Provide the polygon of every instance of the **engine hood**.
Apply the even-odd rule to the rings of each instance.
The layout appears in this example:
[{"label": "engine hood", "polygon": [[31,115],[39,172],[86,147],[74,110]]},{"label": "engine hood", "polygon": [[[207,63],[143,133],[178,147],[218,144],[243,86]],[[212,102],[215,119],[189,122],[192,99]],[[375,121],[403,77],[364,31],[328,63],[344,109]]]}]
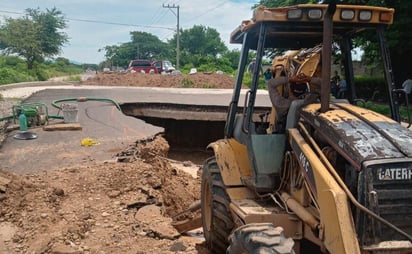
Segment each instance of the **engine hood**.
[{"label": "engine hood", "polygon": [[360,168],[363,161],[369,160],[395,158],[412,158],[412,131],[408,129],[392,119],[375,112],[346,103],[336,103],[330,105],[330,110],[324,113],[319,113],[320,104],[312,104],[307,106],[302,109],[302,117],[314,127],[324,139],[336,149],[344,154]]}]

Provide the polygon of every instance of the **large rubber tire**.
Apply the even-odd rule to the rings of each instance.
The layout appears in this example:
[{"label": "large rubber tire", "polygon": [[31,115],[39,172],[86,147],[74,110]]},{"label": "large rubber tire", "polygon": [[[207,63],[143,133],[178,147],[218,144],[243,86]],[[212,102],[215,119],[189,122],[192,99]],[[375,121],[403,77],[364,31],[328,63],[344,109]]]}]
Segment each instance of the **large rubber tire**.
[{"label": "large rubber tire", "polygon": [[201,206],[203,230],[206,243],[209,249],[210,250],[215,253],[225,253],[229,244],[228,237],[234,226],[233,220],[229,209],[230,199],[226,191],[226,189],[222,179],[219,167],[214,156],[205,161],[203,168],[201,190]]},{"label": "large rubber tire", "polygon": [[279,227],[275,227],[270,223],[252,223],[240,227],[233,232],[230,237],[230,245],[226,253],[229,254],[293,254],[295,253],[293,249],[294,243],[293,238],[286,238],[283,232],[283,228]]}]

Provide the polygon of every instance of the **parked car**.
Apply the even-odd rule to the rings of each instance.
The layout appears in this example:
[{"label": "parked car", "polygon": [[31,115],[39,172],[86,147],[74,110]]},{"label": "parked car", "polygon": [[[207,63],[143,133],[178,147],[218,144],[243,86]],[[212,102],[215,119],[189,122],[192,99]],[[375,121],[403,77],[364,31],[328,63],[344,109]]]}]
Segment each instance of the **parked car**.
[{"label": "parked car", "polygon": [[138,59],[136,60],[131,60],[128,67],[127,72],[150,73],[159,73],[157,68],[153,65],[152,61],[143,59]]},{"label": "parked car", "polygon": [[169,60],[157,60],[159,61],[154,61],[153,64],[157,69],[159,74],[164,72],[167,73],[171,73],[171,72],[176,70],[175,68]]}]

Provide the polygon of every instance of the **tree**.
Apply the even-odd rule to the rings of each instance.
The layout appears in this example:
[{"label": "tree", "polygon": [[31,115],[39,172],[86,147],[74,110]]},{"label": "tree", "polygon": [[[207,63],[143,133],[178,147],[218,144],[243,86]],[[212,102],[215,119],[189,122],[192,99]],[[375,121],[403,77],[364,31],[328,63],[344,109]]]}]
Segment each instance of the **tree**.
[{"label": "tree", "polygon": [[222,57],[227,59],[229,61],[230,65],[230,67],[234,70],[236,70],[238,68],[238,64],[240,57],[240,50],[239,49],[235,49],[225,52]]},{"label": "tree", "polygon": [[132,31],[134,32],[130,32],[131,38],[131,42],[128,42],[117,45],[105,46],[103,49],[105,52],[106,61],[110,61],[112,66],[118,66],[127,67],[128,63],[133,59],[147,59],[151,60],[164,59],[169,59],[172,55],[172,51],[168,43],[163,42],[157,37],[149,33],[136,31]]},{"label": "tree", "polygon": [[0,26],[0,49],[2,49],[4,53],[16,55],[25,59],[27,64],[28,69],[32,69],[35,63],[44,61],[44,58],[52,57],[60,53],[62,47],[68,40],[68,36],[62,30],[67,27],[62,13],[55,8],[51,9],[46,9],[46,12],[42,12],[38,9],[27,9],[25,15],[21,18],[14,19],[12,18],[7,18],[2,26]]},{"label": "tree", "polygon": [[[199,25],[195,25],[190,29],[180,31],[180,46],[182,51],[186,51],[190,54],[194,55],[207,56],[216,56],[225,52],[227,48],[224,43],[221,39],[219,34],[216,29]],[[168,42],[172,45],[176,45],[176,35],[175,37]]]},{"label": "tree", "polygon": [[128,43],[124,43],[120,45],[105,46],[103,49],[105,51],[106,63],[105,67],[121,66],[122,67],[126,68],[129,62],[132,58],[130,57],[133,55],[133,51],[131,46],[129,46],[130,42]]},{"label": "tree", "polygon": [[[221,39],[219,34],[216,29],[199,25],[195,25],[190,29],[180,31],[180,49],[181,53],[180,58],[180,62],[182,66],[187,65],[193,67],[197,67],[204,64],[208,61],[209,57],[217,57],[223,55],[228,50],[225,44]],[[172,39],[168,41],[170,46],[174,48],[176,44],[176,34]]]},{"label": "tree", "polygon": [[135,58],[154,59],[168,58],[171,56],[170,51],[171,49],[167,43],[163,42],[157,37],[149,33],[143,32],[131,32],[132,42],[132,46],[134,46],[135,52]]},{"label": "tree", "polygon": [[[221,39],[219,33],[214,29],[201,26],[196,26],[187,30],[182,30],[180,35],[181,61],[182,65],[186,65],[192,67],[196,67],[203,66],[208,69],[213,64],[219,69],[230,70],[235,69],[234,65],[231,58],[226,59],[225,55],[229,52],[224,43]],[[126,67],[131,60],[140,58],[142,59],[157,60],[164,59],[175,60],[175,55],[176,36],[166,43],[159,40],[159,38],[149,33],[135,31],[130,33],[131,37],[131,41],[117,45],[112,45],[106,46],[101,50],[105,50],[106,64],[111,63],[107,66],[121,66]]]},{"label": "tree", "polygon": [[[409,14],[412,13],[412,1],[398,1],[388,0],[384,2],[385,6],[395,9],[394,17],[394,21],[392,25],[388,27],[386,34],[386,39],[388,43],[391,59],[395,83],[399,88],[405,79],[412,78],[412,72],[410,67],[408,64],[404,64],[407,60],[412,58],[412,36],[410,29],[412,22],[412,16]],[[381,4],[382,1],[378,1],[374,0],[378,3]]]}]

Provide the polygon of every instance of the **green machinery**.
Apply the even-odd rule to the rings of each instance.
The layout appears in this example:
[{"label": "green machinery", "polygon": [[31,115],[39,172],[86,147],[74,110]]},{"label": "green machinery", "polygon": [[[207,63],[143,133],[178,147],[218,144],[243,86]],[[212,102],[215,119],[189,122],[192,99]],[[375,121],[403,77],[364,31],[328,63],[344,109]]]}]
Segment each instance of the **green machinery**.
[{"label": "green machinery", "polygon": [[21,114],[25,114],[27,121],[27,126],[30,127],[47,125],[49,117],[48,113],[48,109],[46,104],[38,102],[33,102],[35,103],[24,103],[12,106],[12,117],[15,124],[17,122],[16,121]]}]

